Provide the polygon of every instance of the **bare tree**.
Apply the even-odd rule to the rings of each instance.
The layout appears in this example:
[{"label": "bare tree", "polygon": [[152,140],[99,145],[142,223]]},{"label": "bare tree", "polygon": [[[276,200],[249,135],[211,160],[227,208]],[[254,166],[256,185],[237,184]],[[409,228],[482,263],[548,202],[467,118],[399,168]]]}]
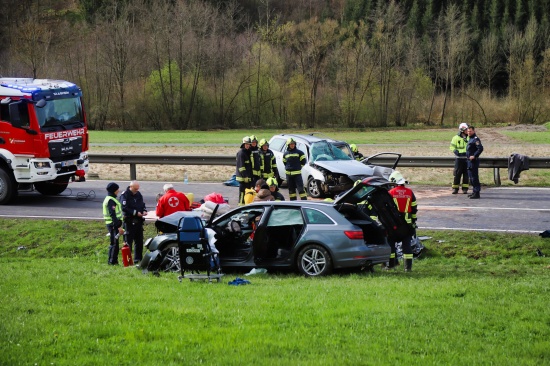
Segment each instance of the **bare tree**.
[{"label": "bare tree", "polygon": [[489,96],[491,98],[491,94],[493,82],[496,76],[501,71],[500,57],[501,59],[498,36],[493,33],[489,33],[481,40],[481,45],[477,59],[481,83],[488,88]]}]

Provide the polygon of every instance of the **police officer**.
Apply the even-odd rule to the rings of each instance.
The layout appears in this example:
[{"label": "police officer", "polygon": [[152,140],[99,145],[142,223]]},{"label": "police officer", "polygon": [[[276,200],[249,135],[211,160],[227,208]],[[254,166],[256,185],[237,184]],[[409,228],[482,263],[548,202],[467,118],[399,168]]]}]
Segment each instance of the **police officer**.
[{"label": "police officer", "polygon": [[483,151],[483,146],[480,139],[476,135],[475,127],[470,125],[467,130],[467,133],[469,137],[468,143],[466,148],[467,166],[469,178],[471,184],[473,188],[473,193],[468,197],[471,199],[480,199],[480,185],[478,169],[479,169],[479,157]]},{"label": "police officer", "polygon": [[[131,249],[133,248],[133,262],[137,264],[142,260],[143,244],[143,225],[147,212],[143,197],[139,191],[140,187],[139,183],[136,181],[132,181],[120,197],[124,219],[124,226],[126,234],[126,242]],[[132,247],[135,241],[135,248]]]},{"label": "police officer", "polygon": [[252,188],[252,178],[253,176],[252,171],[251,154],[250,150],[251,142],[251,137],[245,136],[242,141],[240,149],[236,156],[236,179],[239,184],[239,205],[245,205],[245,193],[247,188]]},{"label": "police officer", "polygon": [[[393,198],[398,210],[403,216],[406,221],[411,227],[410,234],[403,238],[402,243],[403,255],[406,272],[411,272],[412,270],[413,253],[411,245],[412,235],[416,227],[417,213],[417,203],[413,191],[405,186],[408,182],[404,179],[400,172],[394,171],[389,178],[390,182],[395,183],[397,186],[390,190],[389,193]],[[398,264],[396,256],[396,242],[393,240],[389,240],[389,244],[391,248],[390,261],[387,268],[392,268]]]},{"label": "police officer", "polygon": [[252,183],[254,184],[261,176],[261,169],[260,154],[257,137],[254,135],[250,136],[251,143],[250,147],[250,151],[252,170]]},{"label": "police officer", "polygon": [[260,172],[261,178],[266,179],[273,177],[279,177],[275,157],[273,153],[269,148],[269,144],[266,139],[261,139],[259,143],[260,148],[259,152],[260,164]]},{"label": "police officer", "polygon": [[108,265],[118,265],[119,244],[118,237],[124,234],[124,231],[122,227],[122,223],[123,216],[121,203],[116,198],[119,191],[119,185],[111,181],[106,188],[108,193],[103,202],[103,215],[109,235],[110,239]]},{"label": "police officer", "polygon": [[305,192],[304,185],[301,173],[301,168],[305,165],[306,157],[302,151],[296,148],[296,142],[293,138],[289,138],[286,143],[287,149],[283,156],[283,163],[285,164],[286,178],[288,184],[289,194],[289,200],[297,200],[297,192],[302,200],[307,200],[307,193]]},{"label": "police officer", "polygon": [[350,147],[352,151],[353,154],[353,158],[358,161],[360,161],[364,159],[364,158],[363,154],[359,152],[357,147],[356,144],[351,144]]},{"label": "police officer", "polygon": [[462,192],[466,195],[469,185],[469,179],[467,170],[466,147],[468,140],[467,130],[469,126],[465,123],[461,123],[459,126],[459,131],[452,139],[450,145],[450,150],[455,154],[454,177],[452,187],[452,194],[457,194],[459,190],[461,178],[462,178]]},{"label": "police officer", "polygon": [[269,189],[275,201],[285,201],[285,199],[283,195],[279,192],[278,186],[277,179],[273,177],[267,179],[266,183],[269,187]]}]

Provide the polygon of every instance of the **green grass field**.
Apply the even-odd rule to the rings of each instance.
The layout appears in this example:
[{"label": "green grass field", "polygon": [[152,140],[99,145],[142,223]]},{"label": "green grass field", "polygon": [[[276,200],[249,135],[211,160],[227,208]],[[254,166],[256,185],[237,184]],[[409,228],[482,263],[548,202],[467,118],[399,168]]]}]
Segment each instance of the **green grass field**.
[{"label": "green grass field", "polygon": [[[550,316],[547,308],[550,295],[550,263],[547,257],[538,257],[536,249],[550,254],[550,241],[539,236],[485,233],[418,232],[433,238],[424,242],[428,250],[423,258],[414,262],[413,273],[406,274],[401,270],[385,272],[378,269],[373,273],[340,273],[324,278],[306,278],[290,273],[250,276],[251,285],[234,287],[226,283],[243,273],[228,273],[222,283],[178,282],[176,273],[166,273],[157,278],[132,268],[106,266],[108,242],[101,222],[0,220],[4,240],[0,248],[0,265],[5,277],[0,283],[0,309],[4,316],[0,326],[0,365],[130,365],[242,365],[246,364],[293,365],[497,364],[541,365],[550,363]],[[151,225],[147,225],[147,236],[155,233]]]},{"label": "green grass field", "polygon": [[[223,131],[90,131],[90,142],[95,143],[150,143],[163,144],[186,143],[221,144],[238,145],[244,136],[254,134],[259,138],[268,138],[282,132],[277,130],[225,130]],[[328,129],[322,129],[321,134],[336,139],[358,144],[378,144],[405,143],[422,141],[435,142],[450,141],[450,134],[455,130],[451,128],[443,128],[441,129],[420,130],[402,129],[361,131],[340,129],[336,130]],[[524,142],[540,144],[547,144],[550,140],[550,130],[541,132],[517,131],[507,131],[503,130],[502,133],[520,142]],[[318,130],[292,130],[291,133],[314,133]]]}]

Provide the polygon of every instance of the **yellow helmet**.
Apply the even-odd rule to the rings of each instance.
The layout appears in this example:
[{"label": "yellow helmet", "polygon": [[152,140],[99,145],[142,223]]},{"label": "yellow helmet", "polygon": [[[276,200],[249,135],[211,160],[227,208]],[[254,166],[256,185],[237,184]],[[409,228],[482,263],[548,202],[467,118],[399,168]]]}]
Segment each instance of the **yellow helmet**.
[{"label": "yellow helmet", "polygon": [[261,139],[259,143],[259,146],[262,147],[264,145],[268,145],[269,147],[269,144],[267,140],[265,139]]},{"label": "yellow helmet", "polygon": [[269,186],[278,186],[277,179],[272,177],[267,179],[266,184]]},{"label": "yellow helmet", "polygon": [[353,153],[357,153],[358,152],[358,148],[357,148],[356,144],[351,144],[350,147]]},{"label": "yellow helmet", "polygon": [[251,135],[250,138],[251,142],[258,142],[258,140],[256,136],[255,135]]},{"label": "yellow helmet", "polygon": [[286,144],[288,146],[292,143],[296,144],[296,141],[291,137],[287,139]]}]

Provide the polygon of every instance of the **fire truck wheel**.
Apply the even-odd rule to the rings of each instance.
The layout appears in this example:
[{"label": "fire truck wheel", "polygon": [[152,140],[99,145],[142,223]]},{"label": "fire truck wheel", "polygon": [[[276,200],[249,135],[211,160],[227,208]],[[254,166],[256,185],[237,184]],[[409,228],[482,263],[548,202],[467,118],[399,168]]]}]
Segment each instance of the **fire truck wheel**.
[{"label": "fire truck wheel", "polygon": [[69,176],[61,176],[52,181],[34,183],[34,186],[37,191],[44,195],[57,195],[63,192],[67,188],[69,181]]},{"label": "fire truck wheel", "polygon": [[0,167],[0,204],[6,204],[12,201],[17,195],[16,183],[14,178],[12,174],[7,173],[5,170]]}]

